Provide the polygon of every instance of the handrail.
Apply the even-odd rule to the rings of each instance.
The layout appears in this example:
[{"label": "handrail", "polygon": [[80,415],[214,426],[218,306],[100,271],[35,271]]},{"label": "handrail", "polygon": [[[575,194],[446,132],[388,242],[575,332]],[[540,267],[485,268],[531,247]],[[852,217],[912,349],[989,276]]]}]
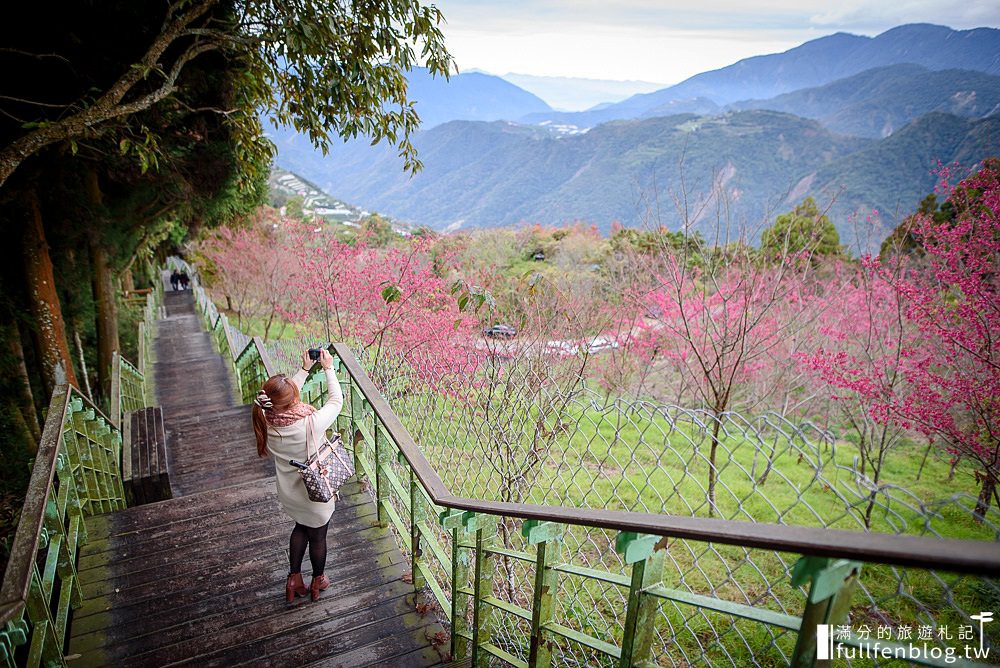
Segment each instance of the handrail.
[{"label": "handrail", "polygon": [[[76,550],[86,539],[85,515],[124,508],[126,503],[121,471],[123,412],[145,405],[145,358],[157,304],[163,292],[158,285],[147,290],[143,315],[138,327],[138,368],[127,361],[117,350],[112,354],[109,418],[90,399],[70,384],[59,384],[53,391],[8,561],[0,588],[0,662],[10,664],[12,647],[30,642],[29,664],[65,664],[62,650],[71,607],[78,607],[83,600],[75,570]],[[49,600],[54,591],[60,591],[57,604]],[[59,477],[58,494],[53,481]]]},{"label": "handrail", "polygon": [[6,623],[27,600],[34,558],[31,556],[37,553],[49,492],[56,469],[55,465],[60,443],[62,427],[67,415],[71,397],[70,386],[65,384],[56,387],[51,398],[43,431],[29,481],[28,487],[11,550],[11,554],[0,590],[0,625]]},{"label": "handrail", "polygon": [[[147,338],[152,331],[152,323],[156,317],[156,307],[162,291],[157,287],[146,289],[146,302],[143,312],[143,318],[139,321],[137,329],[138,345],[137,363],[133,365],[118,351],[114,351],[112,355],[111,371],[110,406],[109,412],[112,423],[121,430],[122,411],[134,410],[146,405],[146,389],[145,366],[147,351]],[[125,379],[124,371],[128,371],[132,378]],[[126,402],[123,394],[127,395],[128,401]]]},{"label": "handrail", "polygon": [[[12,645],[30,644],[28,665],[65,665],[63,651],[70,610],[82,605],[82,594],[75,567],[78,547],[87,540],[85,516],[125,508],[125,501],[120,466],[121,437],[117,427],[78,389],[68,384],[59,384],[53,392],[6,570],[0,589],[0,653],[9,659]],[[58,494],[53,481],[57,476],[59,481]],[[51,600],[58,591],[58,601]]]},{"label": "handrail", "polygon": [[434,503],[447,508],[497,515],[657,535],[671,538],[700,540],[749,547],[894,565],[951,570],[993,577],[1000,576],[1000,543],[968,540],[945,540],[923,537],[865,533],[830,529],[624,511],[561,507],[479,500],[453,495],[424,456],[410,434],[345,344],[336,342],[332,346]]}]

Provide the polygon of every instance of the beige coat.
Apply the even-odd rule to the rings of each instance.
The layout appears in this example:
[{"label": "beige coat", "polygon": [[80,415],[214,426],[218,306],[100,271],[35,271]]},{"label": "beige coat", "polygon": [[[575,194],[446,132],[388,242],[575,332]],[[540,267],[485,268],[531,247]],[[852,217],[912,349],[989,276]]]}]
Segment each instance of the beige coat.
[{"label": "beige coat", "polygon": [[[335,507],[334,498],[325,504],[309,501],[305,486],[296,468],[289,464],[290,459],[306,461],[306,424],[309,418],[304,418],[292,424],[282,427],[268,426],[268,449],[275,458],[276,477],[278,498],[286,513],[295,521],[307,527],[321,527],[329,521]],[[327,402],[312,415],[313,432],[312,448],[322,443],[327,429],[334,424],[342,408],[344,400],[340,385],[333,370],[326,369],[328,391]],[[301,390],[308,374],[301,369],[289,379]]]}]

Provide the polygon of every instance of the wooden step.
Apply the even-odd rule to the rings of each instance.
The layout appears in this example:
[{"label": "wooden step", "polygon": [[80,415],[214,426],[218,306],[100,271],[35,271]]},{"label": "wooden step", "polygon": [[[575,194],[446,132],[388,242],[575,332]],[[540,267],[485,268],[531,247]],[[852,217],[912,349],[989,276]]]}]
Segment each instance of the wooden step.
[{"label": "wooden step", "polygon": [[240,406],[220,410],[214,413],[195,415],[188,414],[172,420],[166,412],[167,441],[169,445],[168,458],[171,475],[171,489],[175,497],[196,493],[231,484],[272,477],[275,471],[272,458],[258,458],[249,407]]},{"label": "wooden step", "polygon": [[[344,487],[345,497],[334,514],[328,537],[327,574],[334,583],[316,604],[303,597],[290,606],[283,599],[287,571],[287,542],[292,523],[279,506],[272,481],[197,494],[92,518],[88,523],[91,540],[81,553],[78,573],[85,601],[74,615],[69,653],[77,666],[122,665],[175,665],[221,666],[247,662],[256,665],[300,665],[321,660],[327,665],[364,665],[368,658],[405,665],[439,665],[441,657],[428,640],[443,631],[433,619],[415,614],[413,588],[402,579],[408,568],[389,531],[378,526],[371,498],[355,482]],[[308,572],[308,554],[303,568]]]}]

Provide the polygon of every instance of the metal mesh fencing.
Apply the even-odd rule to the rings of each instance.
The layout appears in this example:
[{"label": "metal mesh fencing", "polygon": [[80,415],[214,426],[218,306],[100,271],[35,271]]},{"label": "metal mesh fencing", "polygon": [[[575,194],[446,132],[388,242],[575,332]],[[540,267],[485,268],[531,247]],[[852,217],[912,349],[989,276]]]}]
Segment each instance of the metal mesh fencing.
[{"label": "metal mesh fencing", "polygon": [[[839,442],[830,431],[770,413],[751,418],[622,399],[597,391],[575,372],[574,361],[536,355],[494,356],[470,350],[462,374],[452,374],[415,355],[375,361],[361,350],[357,355],[374,380],[442,478],[457,495],[504,501],[603,508],[887,533],[997,540],[1000,515],[992,507],[983,517],[976,514],[976,497],[958,491],[929,497],[896,483],[875,484],[860,472],[850,445]],[[787,665],[795,643],[795,631],[742,618],[740,605],[792,616],[802,613],[806,591],[790,584],[792,567],[800,555],[678,539],[670,543],[663,581],[674,592],[717,598],[733,604],[733,610],[710,610],[673,599],[660,605],[656,655],[661,665]],[[1000,607],[1000,587],[995,580],[940,572],[867,565],[851,608],[853,626],[890,629],[894,640],[931,631],[927,643],[940,648],[957,647],[960,627],[978,643],[979,628],[969,615]],[[560,585],[558,622],[614,644],[621,640],[621,618],[627,587],[565,573]],[[563,550],[572,564],[626,576],[626,568],[614,547],[614,536],[602,530],[568,527]],[[521,605],[530,601],[533,565],[497,554],[493,590],[503,601]],[[516,615],[498,613],[494,642],[517,657],[526,651],[522,622]],[[601,665],[598,652],[568,640],[559,643],[559,665]],[[496,545],[503,550],[524,550],[519,533],[501,527]],[[986,626],[983,646],[1000,648],[1000,634]]]}]

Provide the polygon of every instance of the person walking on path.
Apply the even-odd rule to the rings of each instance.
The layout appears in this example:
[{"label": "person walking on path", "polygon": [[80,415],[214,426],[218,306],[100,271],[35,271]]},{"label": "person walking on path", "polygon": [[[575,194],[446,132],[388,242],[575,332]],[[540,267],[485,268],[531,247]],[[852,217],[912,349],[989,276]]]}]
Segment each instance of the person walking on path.
[{"label": "person walking on path", "polygon": [[[297,471],[289,462],[293,459],[303,461],[307,460],[307,437],[313,443],[322,443],[327,429],[334,424],[343,406],[344,398],[333,367],[333,358],[326,349],[321,349],[318,362],[326,375],[328,391],[327,401],[319,410],[300,400],[301,389],[314,363],[307,352],[303,354],[303,366],[290,378],[282,374],[269,378],[260,389],[252,407],[252,420],[259,457],[274,455],[278,499],[285,511],[295,523],[289,541],[289,573],[286,584],[286,598],[289,603],[309,592],[313,601],[318,600],[322,591],[328,588],[329,580],[325,573],[327,550],[326,542],[330,519],[335,507],[335,498],[323,504],[309,500],[305,485]],[[312,578],[309,588],[305,586],[301,571],[302,563],[307,547],[312,568]]]},{"label": "person walking on path", "polygon": [[187,290],[190,280],[186,272],[181,272],[179,276],[179,280],[182,290]]},{"label": "person walking on path", "polygon": [[180,279],[180,275],[175,268],[170,275],[170,283],[174,291],[178,290]]}]

